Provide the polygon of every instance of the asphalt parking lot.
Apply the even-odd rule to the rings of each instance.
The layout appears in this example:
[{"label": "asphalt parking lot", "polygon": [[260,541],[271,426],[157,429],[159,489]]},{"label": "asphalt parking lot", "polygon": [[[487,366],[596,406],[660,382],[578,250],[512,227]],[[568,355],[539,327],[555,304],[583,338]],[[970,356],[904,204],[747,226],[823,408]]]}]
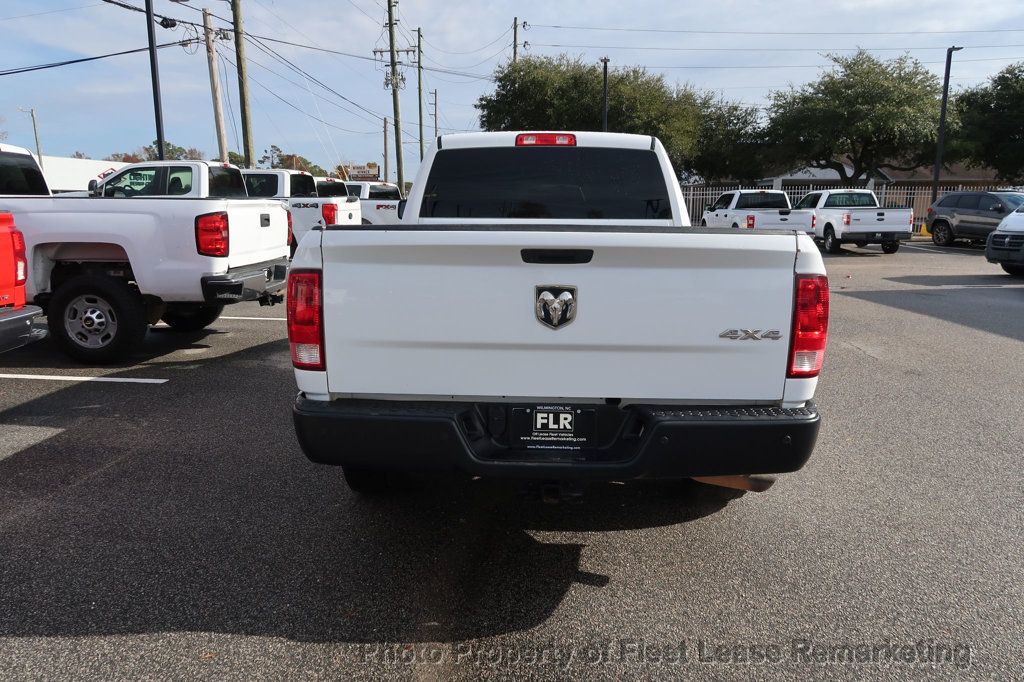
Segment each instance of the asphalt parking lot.
[{"label": "asphalt parking lot", "polygon": [[698,484],[599,486],[577,503],[546,505],[511,488],[481,482],[428,485],[381,500],[350,494],[339,470],[308,464],[295,442],[289,412],[294,393],[282,307],[234,306],[211,330],[193,335],[152,329],[140,354],[123,365],[99,369],[75,365],[46,342],[0,356],[0,677],[106,679],[378,678],[388,674],[412,678],[542,677],[863,678],[1013,679],[1021,675],[1024,606],[1021,456],[1024,452],[1021,372],[1024,361],[1024,282],[1005,275],[975,247],[944,249],[917,242],[888,257],[876,247],[826,257],[833,293],[830,345],[817,397],[824,418],[816,452],[805,470],[781,478],[771,491],[728,501]]}]

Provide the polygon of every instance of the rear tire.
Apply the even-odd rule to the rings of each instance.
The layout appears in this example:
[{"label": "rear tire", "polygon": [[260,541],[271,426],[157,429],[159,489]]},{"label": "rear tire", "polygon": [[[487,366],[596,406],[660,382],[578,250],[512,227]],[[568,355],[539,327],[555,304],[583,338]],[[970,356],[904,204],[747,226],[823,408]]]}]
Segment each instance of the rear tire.
[{"label": "rear tire", "polygon": [[882,242],[882,249],[883,253],[888,254],[893,254],[897,252],[900,247],[900,243],[897,241],[890,242]]},{"label": "rear tire", "polygon": [[216,321],[222,313],[224,308],[224,304],[169,304],[161,319],[176,332],[191,332],[201,330]]},{"label": "rear tire", "polygon": [[931,228],[932,240],[935,245],[946,247],[951,246],[954,241],[953,233],[951,227],[946,222],[934,222]]},{"label": "rear tire", "polygon": [[379,495],[389,492],[392,487],[388,473],[384,471],[359,467],[343,466],[343,473],[348,487],[354,492],[364,495]]},{"label": "rear tire", "polygon": [[1024,277],[1024,265],[1017,265],[1005,263],[1000,263],[1002,269],[1008,274],[1015,277]]},{"label": "rear tire", "polygon": [[82,274],[73,277],[58,287],[49,303],[47,317],[50,334],[63,351],[73,358],[87,364],[102,364],[123,360],[144,338],[148,326],[144,302],[139,292],[123,281],[97,274]]},{"label": "rear tire", "polygon": [[827,253],[833,254],[837,254],[841,252],[841,247],[842,245],[839,239],[837,239],[831,226],[826,226],[824,233],[824,248]]}]

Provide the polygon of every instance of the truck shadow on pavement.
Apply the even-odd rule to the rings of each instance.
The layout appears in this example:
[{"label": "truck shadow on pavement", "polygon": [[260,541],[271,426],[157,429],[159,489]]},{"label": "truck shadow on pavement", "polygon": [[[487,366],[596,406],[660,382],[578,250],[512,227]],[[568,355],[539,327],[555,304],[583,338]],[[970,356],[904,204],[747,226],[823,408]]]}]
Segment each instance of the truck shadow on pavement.
[{"label": "truck shadow on pavement", "polygon": [[6,425],[48,426],[55,434],[0,461],[0,637],[77,637],[189,631],[290,638],[301,641],[366,644],[474,639],[528,629],[545,622],[571,589],[601,589],[611,578],[580,570],[585,532],[683,524],[720,510],[726,502],[714,489],[691,485],[599,486],[578,504],[551,506],[519,497],[513,488],[476,482],[435,485],[383,499],[356,497],[345,486],[340,469],[311,465],[300,452],[292,430],[289,408],[295,392],[286,341],[278,340],[215,359],[197,370],[174,373],[166,385],[76,384],[0,412],[0,435]]}]

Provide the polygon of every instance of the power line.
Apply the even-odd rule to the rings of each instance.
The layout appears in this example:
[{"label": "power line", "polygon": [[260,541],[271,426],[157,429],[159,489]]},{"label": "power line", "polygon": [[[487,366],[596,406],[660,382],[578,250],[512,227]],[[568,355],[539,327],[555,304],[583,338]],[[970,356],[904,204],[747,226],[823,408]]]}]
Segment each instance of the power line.
[{"label": "power line", "polygon": [[[41,70],[94,61],[114,57],[148,51],[148,47],[134,49],[82,58],[67,60],[44,64],[13,68],[0,71],[0,76],[12,75]],[[182,41],[160,44],[156,46],[159,49],[176,46],[185,46],[195,42],[192,40],[182,40]]]},{"label": "power line", "polygon": [[913,35],[922,34],[945,35],[972,33],[1024,32],[1024,29],[991,29],[932,31],[926,30],[896,31],[854,31],[848,30],[831,32],[823,31],[744,31],[642,28],[607,27],[560,25],[527,24],[526,28],[548,28],[568,30],[582,30],[628,32],[673,33],[677,34],[740,35],[795,35],[799,36],[816,35]]},{"label": "power line", "polygon": [[435,50],[442,53],[454,55],[464,55],[473,54],[485,50],[501,40],[512,31],[512,28],[507,29],[495,39],[484,45],[475,49],[467,51],[451,51],[440,48],[426,39],[424,37],[424,43],[428,44]]},{"label": "power line", "polygon": [[[641,68],[653,70],[662,69],[772,69],[795,68],[827,68],[835,65],[828,63],[821,64],[789,64],[779,65],[773,64],[745,65],[634,65],[630,68]],[[972,62],[1005,61],[1021,60],[1017,57],[1002,57],[967,59],[957,59],[957,63]],[[937,61],[921,61],[920,64],[944,64],[943,60]],[[614,69],[618,72],[623,69]]]},{"label": "power line", "polygon": [[[658,51],[699,52],[839,52],[864,50],[872,52],[887,51],[945,50],[946,46],[863,47],[836,48],[832,47],[685,47],[651,46],[599,45],[564,44],[547,44],[530,42],[530,47],[573,48],[607,50],[635,50]],[[1024,44],[1004,44],[1002,45],[983,45],[963,46],[968,49],[1011,48],[1024,47]]]},{"label": "power line", "polygon": [[90,4],[38,12],[27,14],[4,17],[0,17],[0,22],[45,15],[69,11],[73,11],[93,7],[101,6],[103,2],[99,2]]}]

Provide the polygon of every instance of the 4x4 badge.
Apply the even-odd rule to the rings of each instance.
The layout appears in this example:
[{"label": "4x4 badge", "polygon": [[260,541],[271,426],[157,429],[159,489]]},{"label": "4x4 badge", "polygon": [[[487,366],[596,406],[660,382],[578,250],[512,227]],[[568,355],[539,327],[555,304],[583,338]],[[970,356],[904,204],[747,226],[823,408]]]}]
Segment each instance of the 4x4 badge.
[{"label": "4x4 badge", "polygon": [[735,340],[781,340],[782,334],[777,330],[767,330],[767,331],[743,329],[728,329],[719,334],[720,338]]},{"label": "4x4 badge", "polygon": [[558,329],[567,325],[574,320],[577,307],[577,290],[576,286],[554,285],[541,285],[535,287],[535,314],[539,322],[552,329]]}]

